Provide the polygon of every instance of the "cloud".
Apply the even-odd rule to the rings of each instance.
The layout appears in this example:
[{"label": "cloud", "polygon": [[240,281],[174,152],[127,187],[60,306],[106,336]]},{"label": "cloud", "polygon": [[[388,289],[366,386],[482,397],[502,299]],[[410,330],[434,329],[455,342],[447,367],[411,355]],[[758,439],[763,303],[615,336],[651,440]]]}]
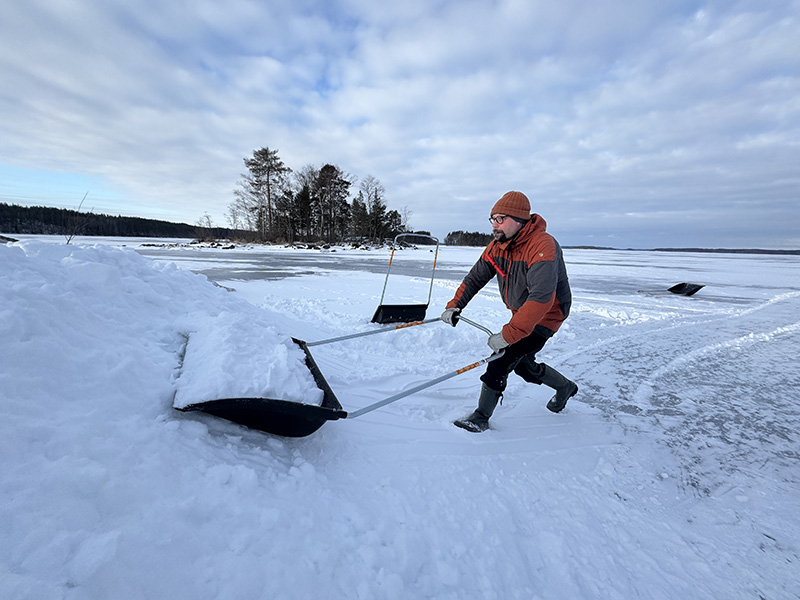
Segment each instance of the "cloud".
[{"label": "cloud", "polygon": [[486,230],[486,210],[507,189],[525,190],[565,244],[615,238],[616,245],[661,246],[680,234],[687,245],[739,245],[738,239],[773,247],[796,242],[800,121],[800,25],[796,3],[615,2],[439,1],[414,0],[390,6],[364,0],[170,3],[122,0],[55,3],[33,0],[6,7],[0,31],[0,164],[99,178],[118,192],[113,212],[194,221],[206,211],[220,224],[246,157],[262,145],[277,149],[290,167],[331,162],[359,177],[373,175],[385,185],[389,206],[412,211],[411,224],[441,236],[454,229]]}]

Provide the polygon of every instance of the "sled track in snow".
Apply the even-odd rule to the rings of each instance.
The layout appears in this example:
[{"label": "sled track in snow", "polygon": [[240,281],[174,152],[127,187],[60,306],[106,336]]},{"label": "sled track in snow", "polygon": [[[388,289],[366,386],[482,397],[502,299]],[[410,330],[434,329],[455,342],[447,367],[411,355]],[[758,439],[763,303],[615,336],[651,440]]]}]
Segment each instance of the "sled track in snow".
[{"label": "sled track in snow", "polygon": [[656,370],[643,382],[639,385],[633,397],[634,404],[643,404],[653,395],[657,380],[674,372],[688,369],[707,358],[710,354],[728,353],[732,350],[741,350],[751,345],[772,342],[778,337],[800,332],[800,321],[788,325],[776,328],[771,331],[756,333],[752,332],[746,335],[702,347],[673,360]]},{"label": "sled track in snow", "polygon": [[[663,442],[681,457],[685,485],[701,495],[712,495],[723,472],[744,474],[772,470],[777,481],[797,481],[791,467],[799,459],[800,408],[795,390],[800,386],[800,371],[796,359],[800,321],[796,320],[799,292],[790,292],[777,295],[755,306],[703,319],[691,319],[599,340],[587,347],[557,356],[581,384],[581,391],[573,401],[585,402],[601,410],[607,417],[633,429],[661,430],[664,436]],[[771,457],[760,468],[753,465],[750,455]]]},{"label": "sled track in snow", "polygon": [[791,292],[781,294],[755,306],[740,310],[730,309],[723,315],[716,314],[709,318],[690,320],[687,316],[686,320],[651,329],[645,332],[639,331],[615,335],[609,338],[601,339],[587,346],[583,346],[571,351],[562,352],[558,354],[559,361],[569,363],[571,359],[620,342],[631,341],[687,327],[701,327],[726,322],[748,316],[773,306],[778,303],[784,302],[800,297],[800,292]]}]

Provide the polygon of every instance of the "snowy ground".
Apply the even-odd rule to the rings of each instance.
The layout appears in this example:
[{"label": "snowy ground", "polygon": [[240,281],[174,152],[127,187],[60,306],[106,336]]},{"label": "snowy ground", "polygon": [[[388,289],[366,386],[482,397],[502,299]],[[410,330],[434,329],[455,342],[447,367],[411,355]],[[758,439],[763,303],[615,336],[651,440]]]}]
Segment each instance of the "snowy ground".
[{"label": "snowy ground", "polygon": [[[298,392],[305,385],[293,366],[291,336],[311,341],[378,327],[369,322],[381,294],[389,251],[299,251],[280,248],[227,250],[137,247],[147,258],[111,239],[100,245],[65,245],[58,239],[0,246],[0,458],[0,597],[4,599],[301,598],[542,598],[631,599],[800,598],[798,499],[800,440],[800,282],[798,257],[566,250],[575,312],[539,356],[580,383],[581,391],[558,416],[545,410],[549,391],[513,378],[488,432],[475,436],[449,424],[473,408],[480,385],[478,369],[355,419],[332,422],[305,439],[278,438],[196,413],[184,414],[171,408],[182,383],[178,369],[187,334],[225,351],[197,350],[203,377],[218,392]],[[486,335],[465,325],[430,324],[311,349],[332,388],[350,411],[488,355]],[[423,301],[432,253],[423,249],[398,253],[385,303]],[[442,247],[428,317],[437,316],[480,250]],[[464,313],[497,332],[508,317],[491,283]],[[682,280],[708,286],[691,299],[660,292]],[[285,373],[264,374],[276,361]]]}]

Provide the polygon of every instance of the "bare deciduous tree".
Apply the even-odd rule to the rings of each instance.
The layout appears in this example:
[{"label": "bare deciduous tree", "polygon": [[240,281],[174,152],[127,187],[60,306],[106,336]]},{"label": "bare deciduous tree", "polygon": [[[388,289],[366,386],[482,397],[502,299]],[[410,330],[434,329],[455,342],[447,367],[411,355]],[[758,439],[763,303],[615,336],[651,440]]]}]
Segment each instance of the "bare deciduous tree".
[{"label": "bare deciduous tree", "polygon": [[77,235],[83,233],[88,223],[88,214],[92,213],[94,209],[89,210],[88,213],[84,214],[80,213],[82,207],[86,198],[87,198],[89,192],[87,191],[81,201],[77,209],[78,215],[73,218],[68,226],[65,236],[67,245],[71,243],[72,239]]}]

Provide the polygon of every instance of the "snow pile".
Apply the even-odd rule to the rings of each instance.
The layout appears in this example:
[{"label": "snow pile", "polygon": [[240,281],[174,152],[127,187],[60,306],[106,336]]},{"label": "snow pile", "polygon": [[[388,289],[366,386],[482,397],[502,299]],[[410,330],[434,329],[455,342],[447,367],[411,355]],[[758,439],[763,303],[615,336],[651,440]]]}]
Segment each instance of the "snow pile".
[{"label": "snow pile", "polygon": [[[309,402],[299,350],[288,340],[290,335],[310,342],[367,329],[382,288],[384,268],[370,269],[355,251],[321,254],[308,251],[248,249],[251,264],[305,273],[274,281],[241,276],[234,249],[224,289],[169,262],[154,262],[129,249],[25,242],[0,248],[0,599],[44,600],[289,598],[374,599],[425,598],[546,599],[794,598],[800,596],[797,507],[800,367],[796,359],[800,329],[796,258],[749,259],[638,253],[567,252],[576,312],[540,356],[580,382],[581,391],[558,416],[544,408],[551,392],[513,377],[487,433],[473,436],[450,423],[473,408],[480,388],[479,369],[355,419],[332,422],[305,439],[268,436],[206,415],[173,410],[173,396],[288,394]],[[347,411],[354,410],[487,355],[486,336],[476,329],[432,324],[313,348],[315,359]],[[429,316],[437,315],[480,249],[443,249]],[[680,281],[686,264],[708,287],[692,299],[638,294],[642,279]],[[491,286],[471,302],[468,316],[496,331],[509,316]],[[199,269],[229,259],[189,249],[164,250]],[[178,368],[189,335],[187,370]]]},{"label": "snow pile", "polygon": [[244,314],[226,312],[221,314],[211,323],[205,321],[204,326],[188,333],[174,404],[176,409],[205,401],[226,398],[270,398],[309,404],[321,404],[323,395],[305,364],[305,354],[299,346],[276,331],[271,320],[263,312],[251,309]]},{"label": "snow pile", "polygon": [[[170,421],[182,346],[188,332],[199,332],[193,376],[207,370],[198,385],[225,396],[278,391],[285,380],[291,395],[304,397],[306,367],[293,374],[303,351],[290,349],[274,320],[261,310],[199,276],[142,258],[137,252],[103,246],[83,247],[28,242],[0,247],[0,393],[4,417],[0,423],[0,452],[3,468],[0,490],[0,598],[160,597],[175,581],[157,591],[137,579],[150,577],[161,568],[181,570],[181,558],[157,566],[141,552],[158,554],[160,531],[164,541],[183,535],[168,524],[176,522],[176,506],[166,510],[160,497],[171,496],[185,508],[202,484],[196,480],[183,486],[171,480],[181,472],[172,465],[176,429],[187,428],[194,439],[206,429],[199,423]],[[215,361],[232,348],[221,333],[241,336],[246,344],[258,340],[258,352],[238,352],[236,365]],[[252,365],[260,368],[271,356],[279,356],[286,378],[271,365],[241,386],[234,385]],[[113,577],[120,559],[136,562],[135,578],[122,581]],[[237,475],[237,466],[227,475],[206,465],[208,477],[226,479]],[[179,387],[190,397],[193,391],[185,372]],[[98,587],[80,588],[88,580]]]}]

